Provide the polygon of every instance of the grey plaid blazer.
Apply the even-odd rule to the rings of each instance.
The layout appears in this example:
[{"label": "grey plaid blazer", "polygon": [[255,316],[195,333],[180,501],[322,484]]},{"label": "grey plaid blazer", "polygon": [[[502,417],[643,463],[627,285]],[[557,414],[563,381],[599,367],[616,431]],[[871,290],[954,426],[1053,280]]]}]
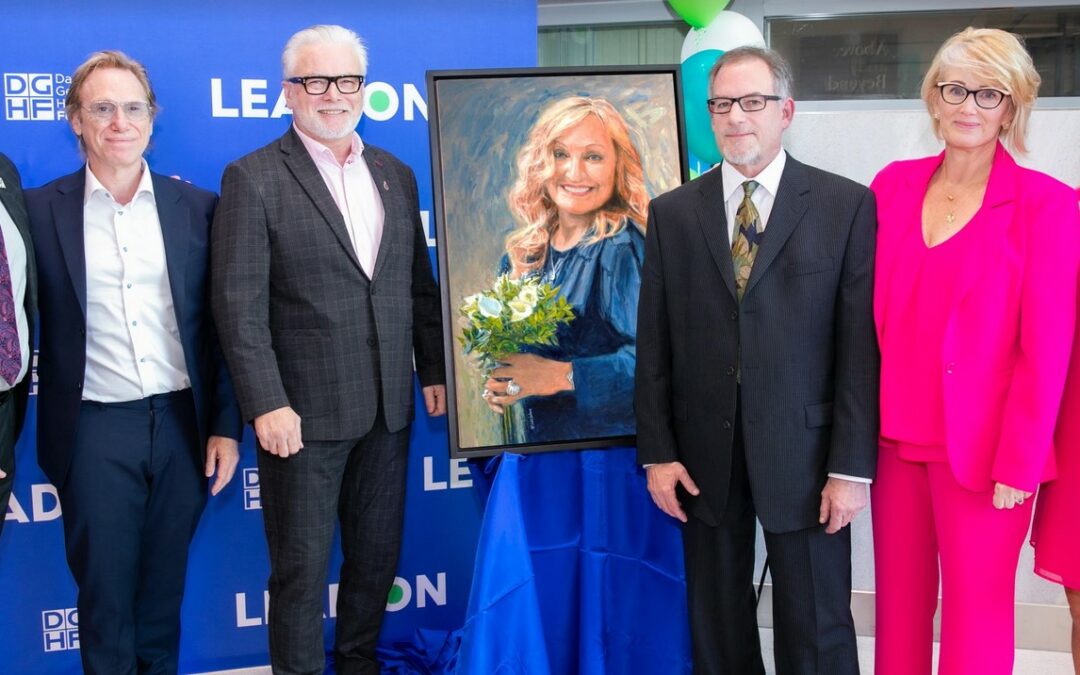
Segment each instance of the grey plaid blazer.
[{"label": "grey plaid blazer", "polygon": [[227,166],[222,181],[222,193],[212,229],[212,301],[215,320],[245,421],[286,405],[301,415],[304,440],[336,440],[361,437],[370,430],[380,405],[389,431],[404,429],[413,416],[413,363],[423,386],[445,383],[439,297],[432,272],[420,216],[415,175],[405,164],[381,149],[365,144],[364,155],[384,205],[384,230],[372,279],[367,278],[357,259],[340,212],[300,139],[291,128],[281,138]]}]

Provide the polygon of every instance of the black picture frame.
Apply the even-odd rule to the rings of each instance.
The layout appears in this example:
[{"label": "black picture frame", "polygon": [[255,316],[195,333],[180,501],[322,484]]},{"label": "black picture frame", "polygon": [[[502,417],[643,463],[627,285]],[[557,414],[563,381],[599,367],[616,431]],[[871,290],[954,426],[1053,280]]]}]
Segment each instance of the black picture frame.
[{"label": "black picture frame", "polygon": [[[636,348],[636,292],[633,259],[640,273],[645,223],[627,217],[600,241],[596,225],[571,250],[566,271],[548,262],[563,253],[543,245],[544,272],[512,270],[506,236],[529,229],[519,210],[511,211],[507,195],[517,183],[533,187],[521,191],[535,196],[541,176],[547,176],[539,202],[570,221],[572,212],[592,196],[611,191],[604,206],[589,213],[619,211],[623,202],[640,203],[643,189],[628,177],[637,165],[648,200],[689,180],[679,67],[675,65],[533,68],[438,71],[427,72],[428,116],[431,144],[433,195],[447,375],[449,446],[453,458],[484,457],[507,451],[523,453],[633,445],[633,353]],[[524,348],[550,373],[570,363],[572,391],[532,396],[515,403],[507,422],[487,406],[484,370],[476,365],[476,352],[465,355],[461,339],[470,320],[463,312],[466,302],[492,287],[508,265],[511,278],[552,286],[561,278],[560,295],[585,300],[570,325],[559,326],[560,345]],[[576,176],[561,189],[566,211],[550,199],[554,157],[543,171],[517,167],[518,154],[541,134],[538,119],[557,120],[567,106],[580,114],[583,99],[606,101],[617,114],[598,113],[616,155],[611,176],[604,174],[602,154],[577,153],[578,168],[565,170]],[[600,162],[599,181],[579,177],[590,162]],[[576,126],[571,126],[544,145],[546,157],[556,141],[561,143]],[[615,137],[629,138],[636,153],[622,150]],[[520,377],[522,382],[555,381],[555,376]],[[620,134],[614,116],[623,122],[628,135]],[[595,300],[619,294],[620,302]],[[543,225],[538,227],[553,233],[558,226]]]}]

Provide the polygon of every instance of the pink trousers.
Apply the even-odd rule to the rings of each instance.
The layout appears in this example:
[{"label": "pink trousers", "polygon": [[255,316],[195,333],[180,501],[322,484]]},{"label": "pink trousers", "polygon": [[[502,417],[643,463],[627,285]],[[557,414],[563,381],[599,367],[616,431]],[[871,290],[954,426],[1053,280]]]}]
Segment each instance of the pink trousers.
[{"label": "pink trousers", "polygon": [[1018,559],[1031,519],[1032,499],[1011,510],[996,510],[992,504],[993,491],[973,492],[957,484],[946,462],[910,462],[899,459],[894,444],[881,445],[877,476],[871,489],[876,579],[876,612],[875,671],[877,675],[930,675],[932,668],[933,619],[937,604],[940,571],[942,615],[939,675],[1010,675],[1014,657],[1014,593]]}]

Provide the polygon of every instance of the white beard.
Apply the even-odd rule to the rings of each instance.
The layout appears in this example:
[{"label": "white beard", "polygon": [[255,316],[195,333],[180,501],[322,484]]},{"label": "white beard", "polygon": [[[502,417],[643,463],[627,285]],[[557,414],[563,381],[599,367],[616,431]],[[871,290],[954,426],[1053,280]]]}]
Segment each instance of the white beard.
[{"label": "white beard", "polygon": [[341,116],[349,118],[341,127],[332,126],[317,113],[309,116],[305,114],[298,116],[301,128],[307,130],[308,135],[316,139],[331,140],[338,140],[353,134],[362,115],[362,111],[354,115],[345,114]]}]

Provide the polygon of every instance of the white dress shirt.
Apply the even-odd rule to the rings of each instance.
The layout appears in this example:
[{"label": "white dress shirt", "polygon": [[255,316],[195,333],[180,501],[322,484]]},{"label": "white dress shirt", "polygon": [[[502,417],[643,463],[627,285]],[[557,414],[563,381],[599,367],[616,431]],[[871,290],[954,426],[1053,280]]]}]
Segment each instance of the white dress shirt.
[{"label": "white dress shirt", "polygon": [[82,399],[106,402],[128,401],[191,387],[181,344],[167,269],[163,237],[149,168],[144,160],[140,182],[131,203],[120,205],[87,166],[84,199],[84,236],[87,294],[86,367]]},{"label": "white dress shirt", "polygon": [[[775,158],[756,176],[752,178],[745,177],[734,167],[725,161],[721,166],[725,203],[725,214],[727,218],[729,242],[734,240],[736,223],[735,218],[738,208],[744,197],[743,183],[749,180],[757,182],[758,186],[751,195],[751,200],[757,209],[763,231],[766,227],[773,208],[786,161],[786,152],[781,150]],[[864,483],[871,483],[871,479],[830,472],[829,477]]]},{"label": "white dress shirt", "polygon": [[383,231],[384,219],[384,209],[379,192],[363,155],[364,146],[358,134],[353,133],[351,150],[343,165],[339,163],[330,149],[302,132],[294,125],[295,130],[314,162],[343,217],[357,257],[367,276],[372,277]]},{"label": "white dress shirt", "polygon": [[[20,344],[21,366],[16,382],[20,382],[26,374],[29,366],[31,353],[28,321],[25,309],[25,297],[27,282],[27,252],[20,232],[4,205],[0,201],[0,230],[3,236],[9,266],[16,317],[16,326]],[[14,388],[4,378],[0,377],[0,392]]]}]

